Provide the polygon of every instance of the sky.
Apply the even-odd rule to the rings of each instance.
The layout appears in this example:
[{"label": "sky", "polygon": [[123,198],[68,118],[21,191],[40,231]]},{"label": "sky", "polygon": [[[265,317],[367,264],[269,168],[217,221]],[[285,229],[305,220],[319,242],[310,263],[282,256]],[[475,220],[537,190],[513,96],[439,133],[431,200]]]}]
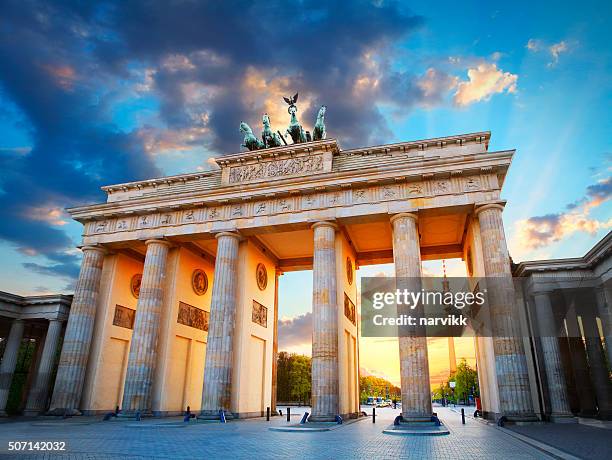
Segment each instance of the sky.
[{"label": "sky", "polygon": [[[502,193],[508,201],[504,216],[509,248],[514,261],[581,256],[611,229],[612,108],[612,3],[603,1],[582,1],[579,6],[565,7],[563,2],[413,2],[361,1],[225,2],[165,1],[45,2],[4,0],[0,6],[0,290],[23,294],[71,292],[79,270],[81,226],[66,215],[66,207],[104,201],[101,185],[211,169],[214,156],[238,151],[242,139],[237,128],[242,120],[257,128],[262,112],[269,112],[274,128],[287,122],[283,97],[299,91],[299,117],[311,129],[319,105],[327,105],[327,136],[338,138],[342,149],[487,130],[492,131],[490,150],[517,149]],[[307,320],[311,307],[304,293],[310,273],[286,274],[281,282],[281,334]],[[448,268],[461,272],[461,262],[453,261]],[[291,296],[292,286],[303,294]],[[439,264],[428,269],[439,274]],[[372,273],[389,268],[371,267]]]}]

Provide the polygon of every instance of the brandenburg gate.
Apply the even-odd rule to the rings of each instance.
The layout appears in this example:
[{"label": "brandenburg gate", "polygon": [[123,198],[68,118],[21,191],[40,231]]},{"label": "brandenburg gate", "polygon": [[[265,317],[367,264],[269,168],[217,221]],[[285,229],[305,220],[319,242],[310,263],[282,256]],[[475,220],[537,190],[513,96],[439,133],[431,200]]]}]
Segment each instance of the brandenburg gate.
[{"label": "brandenburg gate", "polygon": [[[275,395],[279,275],[287,271],[313,269],[312,421],[322,421],[359,414],[359,318],[355,269],[368,264],[395,263],[396,276],[419,277],[423,259],[463,258],[470,277],[497,277],[506,288],[490,295],[495,337],[478,338],[477,355],[484,412],[526,421],[534,417],[524,346],[509,312],[514,301],[510,265],[502,221],[503,204],[500,194],[514,151],[488,151],[490,132],[468,134],[347,150],[342,150],[335,139],[317,139],[216,157],[217,170],[106,186],[107,202],[70,209],[71,216],[84,225],[82,245],[83,258],[67,328],[51,403],[52,413],[91,414],[113,411],[117,405],[126,413],[169,415],[181,413],[188,407],[204,416],[217,417],[221,411],[236,418],[262,416],[266,407],[275,408]],[[404,337],[399,340],[403,418],[409,420],[429,420],[432,414],[426,337]]]}]

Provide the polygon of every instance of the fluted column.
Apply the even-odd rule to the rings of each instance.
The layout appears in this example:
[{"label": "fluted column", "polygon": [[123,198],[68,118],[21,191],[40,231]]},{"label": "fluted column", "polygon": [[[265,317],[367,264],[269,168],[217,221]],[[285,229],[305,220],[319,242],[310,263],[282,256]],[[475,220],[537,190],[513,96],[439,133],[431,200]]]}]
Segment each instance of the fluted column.
[{"label": "fluted column", "polygon": [[79,278],[76,285],[67,325],[54,388],[50,413],[64,414],[81,414],[78,410],[82,394],[86,369],[91,343],[104,259],[106,252],[104,248],[97,246],[84,246]]},{"label": "fluted column", "polygon": [[543,361],[551,407],[551,412],[550,417],[553,422],[563,422],[569,419],[574,420],[569,404],[568,394],[559,346],[559,338],[551,332],[557,329],[554,327],[555,321],[552,309],[550,298],[548,293],[542,292],[533,294],[539,331],[541,335],[540,339],[542,347]]},{"label": "fluted column", "polygon": [[338,227],[332,222],[323,221],[315,223],[312,227],[314,232],[313,277],[313,304],[312,377],[312,414],[308,420],[312,421],[333,421],[339,410],[338,384],[338,313],[336,267],[335,235]]},{"label": "fluted column", "polygon": [[122,410],[128,413],[138,411],[146,413],[151,412],[151,392],[157,359],[157,348],[164,297],[166,268],[170,243],[164,240],[153,239],[146,241],[146,253],[139,297],[137,304],[136,315],[129,352],[122,405]]},{"label": "fluted column", "polygon": [[23,338],[24,326],[24,322],[20,319],[15,319],[12,323],[0,366],[0,416],[6,416],[5,411],[13,376],[17,361],[18,352]]},{"label": "fluted column", "polygon": [[237,304],[237,290],[238,284],[237,273],[238,257],[240,237],[237,233],[229,232],[225,232],[215,235],[218,242],[211,302],[211,309],[205,361],[201,416],[216,416],[220,410],[230,413],[231,407],[232,376],[233,356],[233,342]]},{"label": "fluted column", "polygon": [[279,276],[281,275],[281,271],[277,268],[275,270],[275,284],[274,307],[273,343],[272,381],[271,410],[274,415],[278,414],[276,407],[277,403],[277,385],[278,363],[278,302],[279,280]]},{"label": "fluted column", "polygon": [[612,293],[609,288],[603,286],[595,290],[596,291],[597,313],[601,321],[604,335],[608,359],[608,363],[612,366]]},{"label": "fluted column", "polygon": [[508,253],[502,219],[503,206],[499,204],[487,204],[476,209],[480,229],[485,272],[487,280],[487,294],[491,317],[496,371],[499,393],[501,415],[513,420],[537,420],[533,408],[526,358],[521,338],[520,326],[516,306],[515,292],[510,267],[510,259]]},{"label": "fluted column", "polygon": [[[400,332],[399,343],[400,371],[402,402],[402,415],[405,421],[412,422],[429,421],[432,414],[429,375],[427,342],[424,328],[418,327]],[[393,252],[395,268],[396,289],[403,291],[405,289],[411,292],[421,292],[421,260],[419,236],[417,225],[417,215],[412,213],[402,213],[393,216],[390,220],[393,232]],[[402,314],[423,315],[423,306],[419,305],[412,311],[404,311],[405,305],[398,305],[398,316]]]},{"label": "fluted column", "polygon": [[586,347],[592,384],[594,388],[597,401],[598,413],[598,418],[608,419],[612,419],[612,387],[604,354],[598,328],[594,317],[591,312],[587,312],[581,316],[585,335]]},{"label": "fluted column", "polygon": [[53,319],[49,321],[48,328],[40,360],[33,384],[30,389],[25,410],[23,415],[37,415],[46,409],[50,386],[50,382],[62,328],[62,320]]},{"label": "fluted column", "polygon": [[597,413],[595,394],[591,380],[584,343],[578,322],[575,305],[570,303],[570,308],[566,313],[565,322],[567,329],[567,336],[574,379],[576,392],[579,401],[580,411],[578,415],[582,417],[594,417]]}]

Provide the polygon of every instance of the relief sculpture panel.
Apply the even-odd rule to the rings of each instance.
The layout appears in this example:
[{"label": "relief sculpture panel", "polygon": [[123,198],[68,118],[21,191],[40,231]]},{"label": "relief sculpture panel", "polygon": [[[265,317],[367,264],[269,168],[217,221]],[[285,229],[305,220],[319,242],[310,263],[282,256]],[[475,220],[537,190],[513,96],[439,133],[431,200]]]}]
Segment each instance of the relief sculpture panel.
[{"label": "relief sculpture panel", "polygon": [[263,162],[249,165],[233,167],[230,169],[229,180],[230,183],[239,183],[259,179],[268,178],[323,171],[323,155],[313,155],[274,161]]}]

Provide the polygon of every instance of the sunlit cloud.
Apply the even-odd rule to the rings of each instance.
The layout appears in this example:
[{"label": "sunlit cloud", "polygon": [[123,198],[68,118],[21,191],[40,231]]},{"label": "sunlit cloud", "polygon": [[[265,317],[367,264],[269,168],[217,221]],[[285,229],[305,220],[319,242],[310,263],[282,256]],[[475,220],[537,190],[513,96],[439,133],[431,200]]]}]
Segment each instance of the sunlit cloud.
[{"label": "sunlit cloud", "polygon": [[23,216],[31,220],[44,222],[56,226],[65,226],[68,222],[67,217],[62,209],[57,207],[52,207],[43,206],[39,207],[34,207],[28,208],[24,211]]},{"label": "sunlit cloud", "polygon": [[535,53],[540,52],[545,52],[550,56],[551,60],[547,65],[549,67],[553,67],[559,62],[559,58],[562,53],[567,53],[570,49],[570,44],[568,41],[564,40],[548,45],[541,40],[532,38],[527,41],[526,48],[530,51]]},{"label": "sunlit cloud", "polygon": [[283,350],[287,351],[296,348],[294,347],[307,348],[311,346],[312,338],[312,312],[308,312],[299,316],[280,318],[278,326],[279,350]]},{"label": "sunlit cloud", "polygon": [[567,51],[568,50],[568,46],[566,42],[565,41],[561,41],[561,42],[551,45],[548,49],[551,55],[553,60],[552,62],[548,64],[549,66],[554,65],[558,63],[559,57],[560,54]]},{"label": "sunlit cloud", "polygon": [[454,99],[455,104],[459,106],[466,106],[472,103],[484,100],[488,100],[492,95],[505,92],[512,93],[516,92],[518,76],[509,72],[505,72],[497,68],[496,64],[481,63],[475,68],[468,69],[468,81],[462,81],[458,84]]},{"label": "sunlit cloud", "polygon": [[601,230],[612,228],[612,219],[602,220],[590,217],[590,212],[601,205],[612,197],[612,178],[609,177],[587,187],[584,197],[567,205],[565,212],[554,213],[532,217],[515,222],[516,235],[512,243],[513,253],[522,255],[531,250],[539,249],[560,241],[575,233],[582,232],[594,235]]},{"label": "sunlit cloud", "polygon": [[74,68],[68,65],[44,65],[43,67],[45,70],[52,78],[56,84],[58,86],[67,91],[72,90],[75,82],[77,78],[76,72]]}]

